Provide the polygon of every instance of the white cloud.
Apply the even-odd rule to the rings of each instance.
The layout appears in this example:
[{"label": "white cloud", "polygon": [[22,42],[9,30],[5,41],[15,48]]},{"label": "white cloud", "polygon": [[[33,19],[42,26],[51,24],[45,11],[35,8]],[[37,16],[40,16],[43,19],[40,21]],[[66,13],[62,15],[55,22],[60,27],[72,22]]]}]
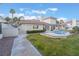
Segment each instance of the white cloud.
[{"label": "white cloud", "polygon": [[24,13],[17,13],[14,15],[15,17],[18,16],[16,17],[24,16]]},{"label": "white cloud", "polygon": [[33,19],[37,20],[41,20],[41,16],[26,16],[24,17],[26,21],[28,18],[29,20]]},{"label": "white cloud", "polygon": [[58,8],[49,8],[47,9],[54,12],[58,11]]},{"label": "white cloud", "polygon": [[19,13],[18,16],[24,16],[24,13]]},{"label": "white cloud", "polygon": [[2,13],[0,13],[0,16],[4,16],[4,14]]},{"label": "white cloud", "polygon": [[36,16],[25,16],[25,19],[37,19]]},{"label": "white cloud", "polygon": [[46,14],[47,11],[43,10],[32,10],[32,13],[42,14]]},{"label": "white cloud", "polygon": [[21,8],[18,10],[22,11],[26,10],[30,10],[32,8]]},{"label": "white cloud", "polygon": [[33,19],[36,19],[37,21],[38,17],[36,16],[25,16],[25,19],[31,19],[29,20]]},{"label": "white cloud", "polygon": [[[24,16],[24,13],[18,13],[14,14],[14,17],[17,17]],[[10,15],[9,13],[9,17],[12,17],[11,13]]]},{"label": "white cloud", "polygon": [[25,16],[25,19],[37,19],[37,17],[35,16]]}]

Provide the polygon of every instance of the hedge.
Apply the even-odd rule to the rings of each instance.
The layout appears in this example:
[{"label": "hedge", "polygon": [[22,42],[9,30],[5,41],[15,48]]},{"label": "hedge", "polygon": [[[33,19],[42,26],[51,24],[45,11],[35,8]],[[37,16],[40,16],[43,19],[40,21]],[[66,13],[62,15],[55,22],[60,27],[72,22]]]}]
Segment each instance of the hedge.
[{"label": "hedge", "polygon": [[39,33],[47,31],[45,30],[30,30],[32,31],[27,31],[28,35],[30,33]]}]

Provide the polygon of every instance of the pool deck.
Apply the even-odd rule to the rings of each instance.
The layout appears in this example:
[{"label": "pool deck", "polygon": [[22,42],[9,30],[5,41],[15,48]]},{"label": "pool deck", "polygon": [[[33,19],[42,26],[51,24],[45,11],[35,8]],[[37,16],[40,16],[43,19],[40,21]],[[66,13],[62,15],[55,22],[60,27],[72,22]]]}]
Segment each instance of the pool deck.
[{"label": "pool deck", "polygon": [[15,38],[12,50],[11,56],[41,56],[41,55],[38,51],[31,43],[31,42],[26,39],[26,35],[19,35],[19,36]]},{"label": "pool deck", "polygon": [[39,34],[41,35],[53,38],[67,38],[67,36],[55,36],[47,34],[41,33]]}]

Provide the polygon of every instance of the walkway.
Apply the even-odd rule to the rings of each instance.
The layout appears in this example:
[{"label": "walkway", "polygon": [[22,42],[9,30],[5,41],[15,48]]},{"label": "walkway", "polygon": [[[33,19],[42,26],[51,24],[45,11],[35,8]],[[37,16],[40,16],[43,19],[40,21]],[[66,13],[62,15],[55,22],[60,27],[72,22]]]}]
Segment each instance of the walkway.
[{"label": "walkway", "polygon": [[0,56],[10,56],[11,55],[11,51],[14,40],[15,37],[4,37],[6,38],[0,39]]},{"label": "walkway", "polygon": [[41,55],[31,43],[26,39],[26,35],[20,35],[16,38],[15,38],[13,46],[11,55],[14,56],[41,56]]}]

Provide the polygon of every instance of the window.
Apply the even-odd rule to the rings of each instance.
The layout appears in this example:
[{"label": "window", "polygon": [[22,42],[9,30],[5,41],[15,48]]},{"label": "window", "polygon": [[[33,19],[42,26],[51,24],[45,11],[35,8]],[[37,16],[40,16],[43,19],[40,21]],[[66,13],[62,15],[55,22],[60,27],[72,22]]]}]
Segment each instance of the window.
[{"label": "window", "polygon": [[38,25],[34,25],[33,28],[34,29],[38,29]]}]

